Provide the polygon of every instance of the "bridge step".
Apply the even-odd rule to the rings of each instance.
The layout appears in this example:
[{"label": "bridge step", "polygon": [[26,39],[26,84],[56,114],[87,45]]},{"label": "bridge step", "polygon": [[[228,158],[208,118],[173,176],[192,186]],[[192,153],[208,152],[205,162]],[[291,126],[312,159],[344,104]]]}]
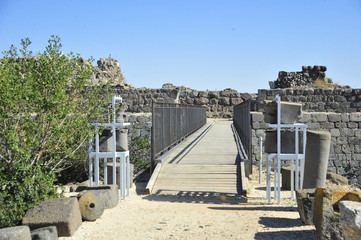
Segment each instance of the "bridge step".
[{"label": "bridge step", "polygon": [[170,193],[174,194],[176,192],[213,192],[237,194],[237,165],[183,165],[165,164],[162,169],[155,184],[153,191],[155,193],[163,193],[165,194]]}]

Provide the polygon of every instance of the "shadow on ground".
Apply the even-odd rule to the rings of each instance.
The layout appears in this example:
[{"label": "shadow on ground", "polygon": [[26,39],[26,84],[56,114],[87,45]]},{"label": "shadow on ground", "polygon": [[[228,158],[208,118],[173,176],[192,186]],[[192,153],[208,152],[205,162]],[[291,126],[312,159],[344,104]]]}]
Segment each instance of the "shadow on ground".
[{"label": "shadow on ground", "polygon": [[150,201],[170,202],[187,203],[197,203],[218,204],[222,204],[235,205],[247,202],[247,199],[242,196],[234,194],[227,193],[209,192],[200,192],[180,191],[175,194],[166,194],[168,190],[162,190],[164,191],[159,191],[153,194],[144,196],[143,198]]},{"label": "shadow on ground", "polygon": [[300,239],[315,240],[317,240],[316,231],[314,230],[300,230],[298,231],[284,231],[264,232],[260,232],[256,233],[254,239],[261,240],[272,240],[270,239],[279,240]]},{"label": "shadow on ground", "polygon": [[263,225],[268,228],[291,228],[301,226],[303,225],[300,219],[281,218],[275,217],[260,217],[259,223]]},{"label": "shadow on ground", "polygon": [[[253,211],[281,211],[292,212],[297,211],[297,208],[293,207],[272,206],[266,205],[268,206],[263,205],[262,206],[256,207],[252,206],[248,207],[249,206],[241,207],[209,207],[209,209],[216,210],[227,210],[240,211],[244,210]],[[252,203],[252,205],[258,205],[253,203]]]}]

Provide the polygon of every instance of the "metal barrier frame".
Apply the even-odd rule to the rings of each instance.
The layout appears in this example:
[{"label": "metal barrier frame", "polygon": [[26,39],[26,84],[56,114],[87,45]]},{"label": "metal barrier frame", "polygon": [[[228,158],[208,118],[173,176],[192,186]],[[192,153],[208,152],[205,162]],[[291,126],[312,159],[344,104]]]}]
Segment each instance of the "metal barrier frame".
[{"label": "metal barrier frame", "polygon": [[249,100],[233,107],[233,123],[239,136],[242,143],[246,152],[248,158],[244,159],[245,163],[245,173],[247,178],[251,173],[252,175],[252,138],[251,115],[251,100]]},{"label": "metal barrier frame", "polygon": [[176,145],[186,137],[197,130],[201,127],[206,124],[206,107],[200,106],[171,103],[163,103],[153,102],[152,107],[152,118],[151,141],[151,169],[154,169],[155,165],[155,160]]}]

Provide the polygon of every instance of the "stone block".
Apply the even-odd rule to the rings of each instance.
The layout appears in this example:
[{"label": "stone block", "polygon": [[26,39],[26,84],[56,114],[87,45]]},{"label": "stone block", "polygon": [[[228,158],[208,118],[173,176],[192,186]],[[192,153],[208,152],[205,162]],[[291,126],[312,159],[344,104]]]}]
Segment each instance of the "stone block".
[{"label": "stone block", "polygon": [[321,239],[342,239],[342,232],[339,220],[340,214],[339,203],[342,201],[349,200],[359,202],[361,202],[361,192],[353,192],[357,189],[347,186],[337,186],[337,187],[325,189],[326,188],[317,188],[315,192],[314,211],[313,222],[316,228],[317,236]]},{"label": "stone block", "polygon": [[341,115],[341,121],[344,122],[349,122],[349,113],[341,113],[340,117]]},{"label": "stone block", "polygon": [[320,124],[320,128],[323,129],[331,129],[335,127],[333,122],[321,122]]},{"label": "stone block", "polygon": [[339,220],[343,235],[345,239],[354,240],[356,240],[361,239],[361,204],[360,202],[348,201],[342,201],[339,203],[340,213],[340,218]]},{"label": "stone block", "polygon": [[334,137],[339,137],[340,135],[340,130],[338,129],[330,129],[331,136]]},{"label": "stone block", "polygon": [[347,123],[343,122],[336,122],[335,125],[336,128],[347,128]]},{"label": "stone block", "polygon": [[75,198],[57,198],[55,199],[49,199],[45,200],[42,204],[38,205],[33,208],[29,209],[26,214],[22,221],[23,225],[28,225],[32,230],[43,227],[52,226],[57,226],[58,235],[66,237],[68,236],[72,236],[77,229],[81,226],[82,222],[81,214],[79,208],[78,200]]},{"label": "stone block", "polygon": [[[282,186],[280,187],[284,190],[291,190],[291,166],[286,166],[281,168],[282,181]],[[295,186],[295,172],[293,172],[294,182],[294,188]]]},{"label": "stone block", "polygon": [[254,122],[263,122],[264,120],[264,115],[260,112],[251,112],[251,121]]},{"label": "stone block", "polygon": [[341,115],[337,113],[332,113],[328,114],[328,121],[331,122],[340,122],[341,120]]},{"label": "stone block", "polygon": [[87,192],[91,192],[96,195],[100,198],[101,202],[103,202],[105,209],[116,207],[119,201],[119,193],[118,186],[113,184],[114,185],[110,185],[96,186],[88,187],[84,190]]},{"label": "stone block", "polygon": [[303,112],[301,116],[301,117],[298,122],[301,123],[309,123],[311,120],[311,113]]},{"label": "stone block", "polygon": [[353,122],[361,122],[361,113],[351,113],[350,116],[350,121]]},{"label": "stone block", "polygon": [[[302,104],[289,102],[285,102],[281,101],[281,123],[284,124],[292,124],[296,122],[301,118],[302,110]],[[277,123],[277,103],[272,101],[270,101],[265,103],[264,121],[267,123]]]},{"label": "stone block", "polygon": [[231,105],[234,106],[241,104],[243,102],[242,98],[231,98],[230,101]]},{"label": "stone block", "polygon": [[296,197],[298,209],[302,222],[307,225],[313,225],[313,213],[314,201],[315,189],[300,189],[296,191]]},{"label": "stone block", "polygon": [[353,129],[345,128],[341,128],[340,131],[341,136],[346,137],[353,137],[354,135],[354,131]]},{"label": "stone block", "polygon": [[58,238],[58,234],[56,226],[50,226],[48,227],[47,227],[36,229],[32,231],[31,230],[31,234],[32,240],[57,240]]},{"label": "stone block", "polygon": [[348,122],[347,124],[348,128],[358,128],[358,123],[354,122]]},{"label": "stone block", "polygon": [[327,113],[321,112],[317,112],[319,113],[313,113],[311,114],[311,118],[313,122],[324,122],[328,121],[328,118]]},{"label": "stone block", "polygon": [[79,200],[79,207],[81,214],[83,220],[88,221],[93,221],[99,218],[103,213],[105,208],[103,203],[99,197],[93,193],[91,192],[86,192],[82,193],[78,196]]},{"label": "stone block", "polygon": [[[281,152],[284,153],[295,153],[295,133],[292,131],[284,131],[282,132],[281,133]],[[277,131],[265,131],[266,135],[264,147],[265,147],[265,152],[268,153],[277,153]],[[303,148],[302,144],[303,138],[301,131],[299,134],[299,153],[303,153]]]},{"label": "stone block", "polygon": [[0,229],[0,240],[29,240],[33,239],[31,237],[30,228],[27,226],[14,226],[16,227],[12,227],[4,228]]},{"label": "stone block", "polygon": [[315,130],[319,130],[320,128],[320,123],[312,122],[311,123],[307,123],[307,125],[308,129]]}]

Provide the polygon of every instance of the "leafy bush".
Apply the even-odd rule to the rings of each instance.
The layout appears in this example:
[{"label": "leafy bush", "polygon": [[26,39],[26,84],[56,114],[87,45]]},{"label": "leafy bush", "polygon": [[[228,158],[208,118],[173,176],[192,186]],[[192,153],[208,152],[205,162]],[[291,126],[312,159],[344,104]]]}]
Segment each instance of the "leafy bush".
[{"label": "leafy bush", "polygon": [[66,56],[60,50],[62,46],[59,37],[52,36],[44,52],[35,56],[27,49],[31,43],[28,38],[21,41],[22,48],[18,49],[12,45],[9,50],[3,52],[3,57],[0,61],[0,190],[0,227],[16,225],[26,211],[36,203],[50,197],[56,196],[53,183],[58,173],[72,166],[73,162],[86,158],[87,145],[89,140],[94,134],[94,129],[89,128],[89,123],[100,117],[110,99],[110,94],[106,85],[88,86],[93,69],[92,65],[87,61],[83,60],[78,54],[70,53]]},{"label": "leafy bush", "polygon": [[131,136],[130,145],[129,143],[130,159],[131,163],[134,164],[134,172],[136,173],[144,169],[146,169],[151,166],[150,165],[150,145],[149,141],[147,137],[145,137],[137,136],[134,131]]}]

